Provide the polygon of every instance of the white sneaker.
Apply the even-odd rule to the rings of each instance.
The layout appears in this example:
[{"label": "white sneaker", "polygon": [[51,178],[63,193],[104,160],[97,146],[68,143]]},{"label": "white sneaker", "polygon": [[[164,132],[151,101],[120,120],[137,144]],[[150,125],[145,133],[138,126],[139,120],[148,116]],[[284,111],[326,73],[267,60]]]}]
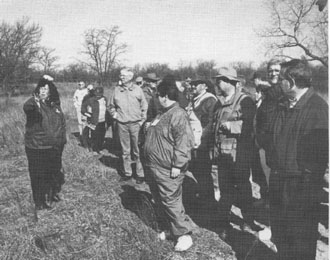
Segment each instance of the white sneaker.
[{"label": "white sneaker", "polygon": [[157,234],[158,239],[162,241],[166,240],[166,235],[164,231],[161,232]]},{"label": "white sneaker", "polygon": [[193,244],[192,239],[190,235],[183,235],[178,238],[178,241],[176,245],[175,246],[175,251],[185,251],[189,249]]}]

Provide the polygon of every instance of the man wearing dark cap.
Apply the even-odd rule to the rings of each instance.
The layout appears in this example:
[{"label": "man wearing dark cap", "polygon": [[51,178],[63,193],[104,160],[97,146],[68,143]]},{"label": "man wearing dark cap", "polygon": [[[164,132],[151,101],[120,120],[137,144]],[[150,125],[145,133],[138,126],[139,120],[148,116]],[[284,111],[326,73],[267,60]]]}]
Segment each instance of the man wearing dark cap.
[{"label": "man wearing dark cap", "polygon": [[269,156],[267,162],[271,169],[269,190],[270,194],[270,215],[272,235],[272,239],[278,250],[278,259],[285,260],[293,259],[306,260],[315,259],[316,253],[316,244],[318,237],[318,225],[320,209],[320,195],[322,191],[322,182],[328,163],[328,105],[314,90],[312,86],[312,72],[307,62],[302,60],[293,60],[287,63],[282,64],[282,75],[281,88],[286,98],[285,102],[280,105],[271,127]]},{"label": "man wearing dark cap", "polygon": [[218,171],[220,194],[215,191],[215,199],[219,201],[220,224],[221,228],[220,235],[222,239],[226,239],[229,231],[231,227],[230,220],[231,207],[234,203],[240,207],[245,223],[240,227],[244,230],[248,228],[255,228],[252,203],[252,188],[249,180],[250,174],[251,152],[253,145],[253,122],[256,110],[255,104],[251,97],[243,93],[238,84],[237,71],[231,68],[220,68],[219,74],[215,77],[216,81],[216,93],[221,105],[216,109],[213,124],[214,139],[215,139],[214,155],[218,160]]}]

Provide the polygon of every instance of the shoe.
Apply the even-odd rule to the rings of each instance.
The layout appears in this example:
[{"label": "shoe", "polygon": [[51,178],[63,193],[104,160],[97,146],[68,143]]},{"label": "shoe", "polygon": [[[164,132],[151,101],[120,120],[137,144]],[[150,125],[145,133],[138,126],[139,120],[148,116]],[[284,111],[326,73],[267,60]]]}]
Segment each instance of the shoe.
[{"label": "shoe", "polygon": [[157,234],[157,238],[162,241],[165,241],[166,239],[166,235],[164,231],[161,232]]},{"label": "shoe", "polygon": [[120,182],[124,182],[129,180],[133,177],[131,176],[122,176],[119,181]]},{"label": "shoe", "polygon": [[143,177],[136,177],[136,184],[143,184],[145,182],[145,178]]},{"label": "shoe", "polygon": [[183,235],[178,238],[178,241],[176,245],[175,246],[175,251],[180,252],[188,250],[193,244],[192,239],[190,235]]}]

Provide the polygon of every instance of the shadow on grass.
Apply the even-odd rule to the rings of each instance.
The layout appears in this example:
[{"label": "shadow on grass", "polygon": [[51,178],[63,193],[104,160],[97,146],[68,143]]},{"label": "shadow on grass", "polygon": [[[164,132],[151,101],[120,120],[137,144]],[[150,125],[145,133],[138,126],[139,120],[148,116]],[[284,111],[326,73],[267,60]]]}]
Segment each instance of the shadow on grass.
[{"label": "shadow on grass", "polygon": [[145,191],[138,190],[134,187],[130,185],[122,185],[123,192],[119,195],[121,199],[123,206],[137,215],[146,225],[150,227],[157,232],[160,230],[160,227],[163,227],[165,223],[163,222],[166,220],[163,220],[157,216],[157,210],[155,204],[153,203],[151,194],[149,192]]},{"label": "shadow on grass", "polygon": [[[189,178],[185,178],[183,185],[183,199],[185,208],[187,213],[191,218],[199,227],[207,229],[216,233],[220,234],[222,223],[219,222],[218,204],[213,197],[213,192],[203,192],[201,196],[196,196],[196,183]],[[233,228],[228,234],[228,238],[225,242],[230,245],[235,253],[238,260],[253,259],[271,259],[269,260],[275,259],[275,254],[264,244],[258,240],[255,236],[250,233],[242,232],[241,230]],[[268,212],[266,208],[256,210],[256,220],[259,221],[267,222],[268,216]],[[245,223],[242,218],[232,212],[230,218],[230,222],[236,226],[240,226]]]},{"label": "shadow on grass", "polygon": [[110,155],[103,155],[100,159],[99,157],[99,161],[106,166],[111,168],[116,169],[117,172],[120,176],[122,171],[121,168],[121,159],[117,157],[114,157]]}]

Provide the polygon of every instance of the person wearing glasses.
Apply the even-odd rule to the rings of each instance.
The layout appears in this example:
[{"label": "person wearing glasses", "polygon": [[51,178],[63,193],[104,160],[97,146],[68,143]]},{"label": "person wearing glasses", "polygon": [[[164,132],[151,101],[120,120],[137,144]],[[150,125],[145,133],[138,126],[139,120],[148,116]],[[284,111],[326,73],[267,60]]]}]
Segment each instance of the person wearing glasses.
[{"label": "person wearing glasses", "polygon": [[226,240],[231,229],[230,220],[231,208],[234,203],[241,209],[244,223],[240,226],[243,231],[257,228],[254,222],[254,215],[252,201],[252,188],[249,180],[250,176],[250,168],[252,156],[251,151],[254,144],[253,135],[253,125],[256,109],[255,103],[250,96],[242,92],[236,70],[232,68],[223,67],[219,69],[219,73],[215,78],[216,82],[215,93],[221,104],[215,108],[213,123],[214,143],[215,145],[212,152],[212,159],[217,159],[218,165],[218,184],[221,191],[217,191],[216,182],[214,196],[216,201],[219,201],[218,208],[220,217],[219,222],[220,230],[219,234],[222,239]]},{"label": "person wearing glasses", "polygon": [[280,85],[286,98],[280,105],[271,127],[270,136],[271,143],[267,162],[271,169],[269,188],[270,196],[270,220],[272,235],[272,240],[278,249],[278,259],[285,260],[293,259],[306,260],[315,259],[318,235],[318,228],[323,179],[328,163],[329,153],[328,144],[329,140],[328,133],[328,105],[315,91],[312,85],[312,70],[307,61],[295,59],[282,64],[282,78]]},{"label": "person wearing glasses", "polygon": [[[188,163],[191,157],[191,150],[194,144],[192,131],[187,112],[178,105],[178,91],[175,80],[164,80],[157,86],[157,97],[162,107],[161,111],[151,123],[147,130],[146,138],[144,146],[144,152],[146,175],[151,192],[155,201],[163,210],[163,214],[157,214],[160,216],[165,215],[170,225],[170,231],[177,241],[175,247],[175,251],[184,251],[190,248],[193,243],[191,236],[190,236],[195,226],[189,217],[185,214],[185,210],[182,201],[182,186],[184,177],[188,167]],[[164,233],[160,233],[159,239],[165,239],[166,237]]]},{"label": "person wearing glasses", "polygon": [[74,107],[76,108],[76,112],[78,121],[79,137],[81,144],[83,144],[82,137],[83,130],[84,126],[84,123],[82,117],[81,108],[84,97],[88,94],[88,90],[86,87],[85,83],[82,81],[81,80],[78,84],[78,88],[75,92],[73,97]]},{"label": "person wearing glasses", "polygon": [[140,158],[139,143],[139,132],[141,127],[145,121],[148,107],[148,104],[142,90],[133,80],[134,73],[129,69],[125,68],[120,71],[120,76],[121,84],[115,88],[109,100],[109,111],[111,116],[117,123],[117,129],[122,150],[122,157],[124,174],[121,179],[121,181],[129,181],[132,177],[132,162],[136,163],[136,182],[141,185],[144,181],[144,173]]}]

